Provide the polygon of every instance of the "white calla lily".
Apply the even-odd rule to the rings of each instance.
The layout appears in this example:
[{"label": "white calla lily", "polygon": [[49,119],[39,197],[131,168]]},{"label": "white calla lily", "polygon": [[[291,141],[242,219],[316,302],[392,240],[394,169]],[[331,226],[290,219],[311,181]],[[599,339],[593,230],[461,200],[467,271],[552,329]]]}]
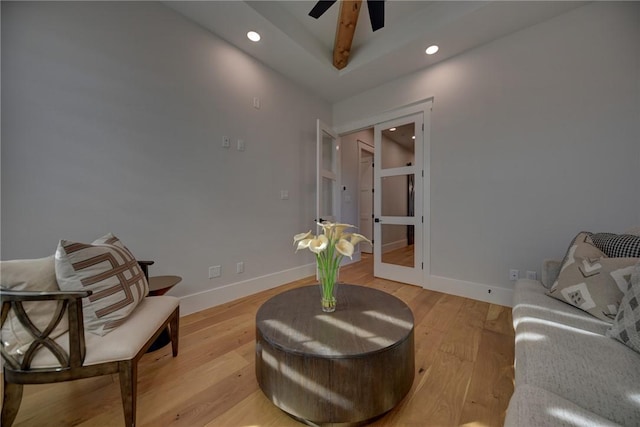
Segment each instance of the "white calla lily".
[{"label": "white calla lily", "polygon": [[371,242],[369,239],[362,235],[357,233],[352,233],[349,237],[350,242],[355,246],[357,244],[363,241],[367,242],[367,243],[371,244]]},{"label": "white calla lily", "polygon": [[312,240],[311,238],[306,238],[308,239],[299,240],[296,248],[296,252],[301,249],[305,249],[308,248]]},{"label": "white calla lily", "polygon": [[338,240],[344,237],[343,234],[345,229],[350,228],[356,228],[354,225],[338,223],[339,224],[334,224],[334,230],[333,237],[337,240]]},{"label": "white calla lily", "polygon": [[341,239],[336,243],[335,248],[341,255],[350,257],[351,259],[354,251],[354,245],[350,242],[345,239]]},{"label": "white calla lily", "polygon": [[349,228],[357,228],[353,225],[323,221],[316,224],[322,228],[322,233],[315,237],[311,231],[294,235],[294,246],[296,246],[296,252],[301,249],[308,249],[315,254],[319,275],[319,279],[322,292],[322,298],[323,310],[332,312],[335,308],[335,287],[341,262],[344,256],[352,258],[356,244],[365,241],[372,244],[364,235],[344,231]]},{"label": "white calla lily", "polygon": [[310,238],[312,236],[312,232],[310,229],[308,232],[304,233],[300,233],[295,235],[294,238],[294,244],[295,246],[296,242]]},{"label": "white calla lily", "polygon": [[319,254],[327,248],[329,243],[329,239],[324,235],[320,235],[316,238],[311,240],[308,247],[311,251],[317,254]]},{"label": "white calla lily", "polygon": [[322,221],[324,222],[318,222],[317,225],[321,227],[322,227],[322,233],[328,237],[329,238],[331,238],[331,232],[334,225],[333,223],[326,221]]}]

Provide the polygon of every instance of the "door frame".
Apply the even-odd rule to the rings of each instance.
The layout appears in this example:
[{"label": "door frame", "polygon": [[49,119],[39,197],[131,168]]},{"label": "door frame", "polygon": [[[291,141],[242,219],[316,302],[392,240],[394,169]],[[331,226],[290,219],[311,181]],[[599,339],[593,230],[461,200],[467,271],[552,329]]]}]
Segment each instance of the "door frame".
[{"label": "door frame", "polygon": [[[358,139],[357,141],[358,145],[358,190],[357,212],[358,220],[358,227],[360,227],[361,216],[361,212],[362,208],[360,204],[361,200],[360,196],[361,188],[362,158],[362,151],[366,151],[370,153],[373,159],[373,162],[375,162],[375,151],[373,146],[366,142]],[[361,245],[357,248],[361,253],[362,251]],[[373,239],[373,227],[372,225],[371,236]],[[371,254],[373,254],[373,245],[371,245]],[[372,178],[373,184],[371,185],[375,185],[374,177]],[[373,218],[371,218],[372,223],[373,225]],[[373,212],[373,206],[372,208],[372,214]],[[372,200],[373,203],[373,197]]]},{"label": "door frame", "polygon": [[[340,222],[341,212],[341,193],[340,189],[341,183],[341,155],[340,151],[341,139],[338,133],[331,127],[327,125],[319,119],[317,119],[316,136],[316,221],[318,224],[322,220],[328,220],[331,222]],[[323,141],[322,137],[324,133],[331,137],[335,144],[335,153],[333,154],[335,161],[335,171],[331,171],[323,166]],[[328,178],[334,182],[332,194],[332,215],[325,215],[322,202],[323,198],[323,178]],[[322,216],[327,216],[327,218],[322,218]]]},{"label": "door frame", "polygon": [[[433,98],[427,98],[414,103],[390,110],[339,126],[333,128],[338,135],[346,134],[369,128],[373,128],[376,124],[400,118],[422,112],[424,128],[423,137],[423,147],[422,170],[424,171],[423,182],[423,197],[422,199],[424,220],[422,242],[423,246],[422,250],[424,267],[422,271],[422,284],[423,288],[428,288],[430,284],[430,266],[431,220],[431,168],[430,164],[431,156],[431,116],[434,100]],[[374,161],[379,161],[379,159],[374,159]]]}]

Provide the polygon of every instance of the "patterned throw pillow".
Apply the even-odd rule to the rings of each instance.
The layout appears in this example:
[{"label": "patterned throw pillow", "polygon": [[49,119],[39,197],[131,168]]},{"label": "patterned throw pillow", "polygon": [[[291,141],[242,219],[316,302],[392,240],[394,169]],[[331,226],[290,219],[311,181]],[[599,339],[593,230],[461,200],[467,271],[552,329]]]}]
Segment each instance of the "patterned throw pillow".
[{"label": "patterned throw pillow", "polygon": [[605,321],[612,322],[617,314],[619,304],[628,286],[634,265],[638,262],[638,258],[609,258],[601,251],[595,247],[588,233],[583,232],[577,235],[568,251],[558,278],[548,293],[548,295],[581,309]]},{"label": "patterned throw pillow", "polygon": [[623,234],[619,235],[611,233],[597,233],[591,235],[594,245],[605,253],[609,257],[640,257],[640,237],[632,234]]},{"label": "patterned throw pillow", "polygon": [[607,336],[612,337],[620,341],[640,354],[640,263],[635,265],[635,270],[632,276],[630,285],[621,302],[618,314],[615,319],[611,327],[607,332]]},{"label": "patterned throw pillow", "polygon": [[562,261],[562,270],[566,264],[567,265],[569,258],[574,256],[595,258],[605,256],[602,251],[595,246],[591,238],[593,233],[583,231],[578,233],[571,243]]},{"label": "patterned throw pillow", "polygon": [[148,293],[148,283],[136,259],[117,237],[109,234],[89,244],[79,243],[61,240],[58,245],[55,258],[56,275],[59,287],[63,290],[90,290],[94,293],[83,301],[83,309],[85,328],[92,333],[103,336],[124,322],[128,316]]},{"label": "patterned throw pillow", "polygon": [[[54,263],[54,256],[38,259],[0,261],[0,269],[1,289],[6,290],[44,292],[52,292],[60,290],[56,282]],[[9,354],[21,361],[24,354],[33,341],[33,337],[20,322],[13,310],[11,310],[2,328],[2,346]],[[58,304],[56,301],[35,301],[22,303],[28,317],[41,332],[49,325]],[[54,339],[68,331],[68,318],[66,314],[48,337]]]}]

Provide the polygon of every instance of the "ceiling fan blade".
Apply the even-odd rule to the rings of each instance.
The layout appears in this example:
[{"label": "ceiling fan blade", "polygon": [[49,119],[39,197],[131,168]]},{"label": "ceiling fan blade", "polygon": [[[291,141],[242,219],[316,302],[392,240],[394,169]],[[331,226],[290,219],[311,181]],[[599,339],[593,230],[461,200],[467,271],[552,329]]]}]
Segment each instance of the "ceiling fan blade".
[{"label": "ceiling fan blade", "polygon": [[309,15],[310,16],[317,19],[329,9],[337,0],[319,0],[310,12]]},{"label": "ceiling fan blade", "polygon": [[372,30],[375,32],[379,29],[384,27],[384,0],[367,0],[367,3]]}]

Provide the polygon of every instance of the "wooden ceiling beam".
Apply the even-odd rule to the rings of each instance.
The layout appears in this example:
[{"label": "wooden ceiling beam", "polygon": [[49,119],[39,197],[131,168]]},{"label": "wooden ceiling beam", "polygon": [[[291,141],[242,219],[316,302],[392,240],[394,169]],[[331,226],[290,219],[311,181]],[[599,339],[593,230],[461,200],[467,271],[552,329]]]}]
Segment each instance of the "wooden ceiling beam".
[{"label": "wooden ceiling beam", "polygon": [[348,62],[354,35],[361,7],[362,0],[342,0],[340,10],[336,32],[333,55],[333,65],[340,70],[347,66]]}]

